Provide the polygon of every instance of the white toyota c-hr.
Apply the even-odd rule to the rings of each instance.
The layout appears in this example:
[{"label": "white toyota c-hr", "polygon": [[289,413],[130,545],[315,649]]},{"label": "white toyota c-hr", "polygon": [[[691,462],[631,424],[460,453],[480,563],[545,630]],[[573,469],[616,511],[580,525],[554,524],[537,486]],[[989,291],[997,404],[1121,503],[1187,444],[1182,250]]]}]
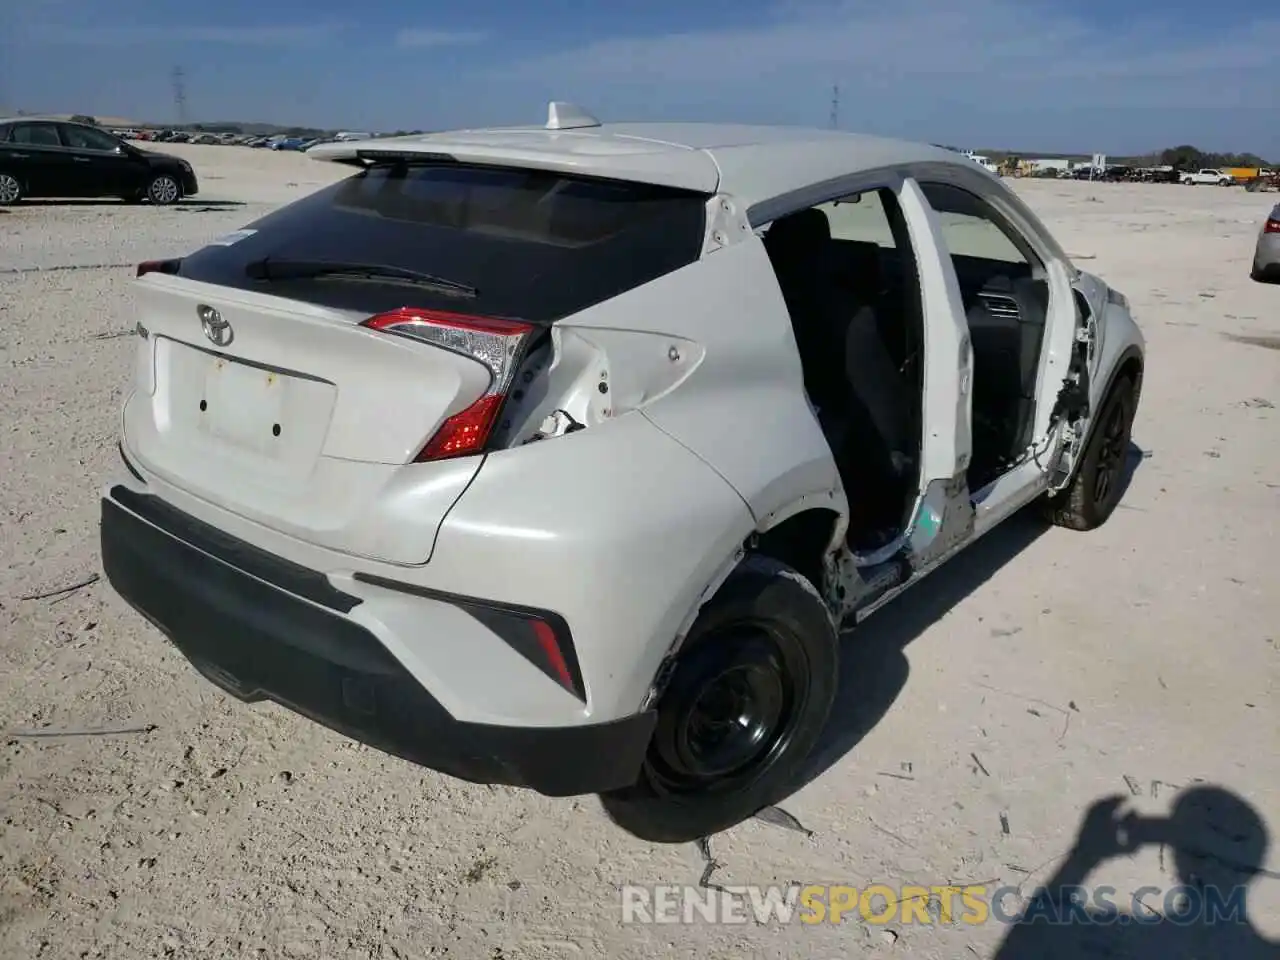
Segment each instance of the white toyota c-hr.
[{"label": "white toyota c-hr", "polygon": [[679,842],[727,828],[785,795],[820,734],[835,695],[839,634],[1033,500],[1060,524],[1084,530],[1104,522],[1116,504],[1143,374],[1144,344],[1123,296],[1074,266],[1035,216],[999,179],[945,149],[833,132],[691,124],[603,125],[569,104],[552,104],[548,125],[317,145],[311,155],[354,167],[352,175],[185,257],[139,266],[136,380],[122,412],[122,473],[102,496],[101,551],[108,580],[212,681],[243,700],[269,699],[405,759],[467,780],[525,786],[553,796],[600,792],[613,819],[644,838]]}]

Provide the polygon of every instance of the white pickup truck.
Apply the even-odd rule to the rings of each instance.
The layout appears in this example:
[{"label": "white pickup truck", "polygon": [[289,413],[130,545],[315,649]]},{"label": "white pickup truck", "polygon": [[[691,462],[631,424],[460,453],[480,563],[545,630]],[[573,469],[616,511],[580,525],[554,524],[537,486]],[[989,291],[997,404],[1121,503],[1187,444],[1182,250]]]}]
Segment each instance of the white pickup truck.
[{"label": "white pickup truck", "polygon": [[1229,174],[1217,169],[1211,169],[1205,168],[1195,172],[1184,172],[1180,174],[1179,182],[1186,185],[1212,185],[1229,186],[1234,184],[1234,178]]}]

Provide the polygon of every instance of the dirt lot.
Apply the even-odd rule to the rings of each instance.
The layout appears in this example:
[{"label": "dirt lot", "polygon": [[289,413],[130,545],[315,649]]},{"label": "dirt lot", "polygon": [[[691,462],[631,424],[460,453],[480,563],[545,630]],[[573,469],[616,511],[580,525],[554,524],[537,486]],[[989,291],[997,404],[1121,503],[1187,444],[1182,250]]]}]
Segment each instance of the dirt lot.
[{"label": "dirt lot", "polygon": [[[909,957],[995,957],[1008,928],[998,924],[867,924],[623,925],[621,884],[697,883],[705,868],[698,849],[642,844],[610,825],[594,798],[557,802],[519,791],[465,785],[385,757],[272,706],[243,707],[202,679],[102,582],[47,596],[97,573],[97,492],[114,470],[117,418],[133,355],[129,265],[151,256],[183,253],[344,172],[302,157],[220,147],[186,147],[205,192],[171,211],[106,204],[28,204],[0,213],[0,827],[0,957],[156,957]],[[1122,507],[1104,529],[1084,536],[1016,520],[847,638],[841,701],[814,779],[783,804],[807,833],[756,820],[712,839],[713,884],[1007,884],[1028,892],[1058,871],[1113,886],[1122,907],[1136,888],[1188,882],[1243,884],[1242,865],[1264,866],[1247,899],[1252,935],[1234,927],[1202,954],[1247,959],[1257,936],[1280,939],[1280,852],[1260,845],[1280,823],[1280,594],[1276,572],[1280,515],[1280,291],[1246,279],[1255,233],[1273,198],[1226,189],[1026,181],[1017,185],[1075,257],[1128,294],[1150,341],[1147,381],[1135,433],[1134,475]],[[1128,926],[1054,932],[1078,956],[1185,956],[1208,934],[1197,925]],[[1141,850],[1118,857],[1112,829],[1079,836],[1086,809],[1116,793],[1152,820]],[[1162,891],[1145,901],[1166,910]]]}]

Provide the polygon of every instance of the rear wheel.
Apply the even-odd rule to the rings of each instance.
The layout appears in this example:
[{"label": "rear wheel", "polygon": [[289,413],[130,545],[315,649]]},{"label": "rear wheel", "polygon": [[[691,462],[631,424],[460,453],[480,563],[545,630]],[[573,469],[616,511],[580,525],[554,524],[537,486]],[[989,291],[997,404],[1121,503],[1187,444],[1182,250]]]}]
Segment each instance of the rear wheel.
[{"label": "rear wheel", "polygon": [[177,202],[181,197],[181,187],[172,176],[162,174],[155,177],[151,180],[147,188],[147,198],[153,203],[159,205],[169,205]]},{"label": "rear wheel", "polygon": [[10,205],[15,204],[22,199],[24,192],[22,184],[14,175],[0,171],[0,205]]},{"label": "rear wheel", "polygon": [[639,838],[655,842],[689,842],[731,827],[786,795],[825,725],[837,686],[838,644],[836,629],[818,592],[794,570],[765,557],[748,557],[702,610],[677,659],[670,679],[658,702],[658,719],[638,783],[601,798],[613,821]]},{"label": "rear wheel", "polygon": [[1067,488],[1043,502],[1046,518],[1056,525],[1082,531],[1091,530],[1103,524],[1115,509],[1122,493],[1125,465],[1137,401],[1136,388],[1132,380],[1125,376],[1117,380],[1102,407],[1075,476]]}]

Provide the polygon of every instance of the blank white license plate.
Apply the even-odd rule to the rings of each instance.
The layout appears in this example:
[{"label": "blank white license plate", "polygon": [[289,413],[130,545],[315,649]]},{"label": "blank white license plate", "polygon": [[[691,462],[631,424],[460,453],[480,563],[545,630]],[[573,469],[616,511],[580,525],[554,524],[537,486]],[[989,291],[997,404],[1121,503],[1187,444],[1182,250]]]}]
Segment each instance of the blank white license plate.
[{"label": "blank white license plate", "polygon": [[282,374],[218,357],[212,358],[207,371],[199,421],[202,430],[236,445],[273,457],[281,447],[280,440],[284,427],[281,421],[284,408],[284,395],[290,379]]}]

